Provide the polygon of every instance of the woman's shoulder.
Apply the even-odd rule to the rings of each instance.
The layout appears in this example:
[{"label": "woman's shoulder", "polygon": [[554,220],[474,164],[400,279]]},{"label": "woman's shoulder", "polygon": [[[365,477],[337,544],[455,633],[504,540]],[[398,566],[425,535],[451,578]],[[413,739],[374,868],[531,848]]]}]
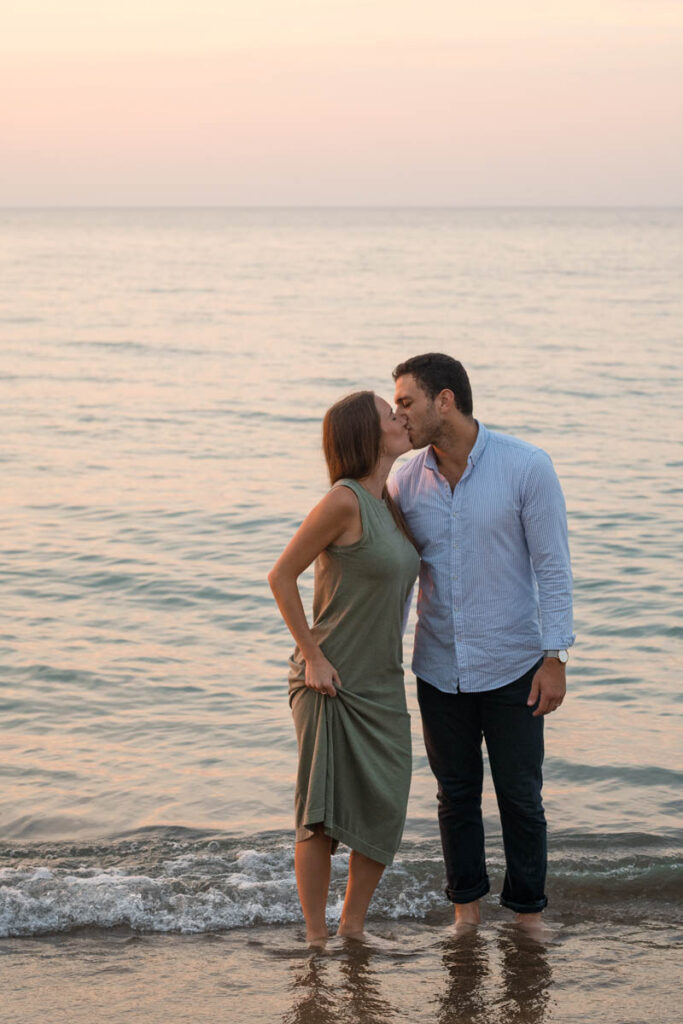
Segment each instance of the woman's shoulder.
[{"label": "woman's shoulder", "polygon": [[328,493],[330,495],[335,494],[339,494],[348,499],[350,493],[357,493],[357,491],[363,489],[356,479],[348,478],[340,478],[333,483]]},{"label": "woman's shoulder", "polygon": [[318,506],[324,513],[342,515],[357,512],[359,505],[359,500],[354,481],[348,480],[336,482],[321,500]]},{"label": "woman's shoulder", "polygon": [[358,546],[363,539],[364,532],[360,498],[355,488],[342,485],[347,482],[337,481],[320,503],[322,514],[330,525],[334,524],[336,528],[336,536],[332,547],[341,549]]},{"label": "woman's shoulder", "polygon": [[339,478],[332,486],[328,494],[336,494],[340,496],[337,500],[350,502],[357,505],[358,501],[364,490],[362,486],[357,480],[350,478]]}]

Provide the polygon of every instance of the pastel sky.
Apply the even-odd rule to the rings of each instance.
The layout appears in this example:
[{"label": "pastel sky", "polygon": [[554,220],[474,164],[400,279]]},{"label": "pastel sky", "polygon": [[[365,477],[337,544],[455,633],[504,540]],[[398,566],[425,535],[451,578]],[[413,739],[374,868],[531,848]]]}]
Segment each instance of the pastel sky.
[{"label": "pastel sky", "polygon": [[468,205],[683,204],[683,0],[288,0],[8,0],[4,2],[0,38],[0,205]]}]

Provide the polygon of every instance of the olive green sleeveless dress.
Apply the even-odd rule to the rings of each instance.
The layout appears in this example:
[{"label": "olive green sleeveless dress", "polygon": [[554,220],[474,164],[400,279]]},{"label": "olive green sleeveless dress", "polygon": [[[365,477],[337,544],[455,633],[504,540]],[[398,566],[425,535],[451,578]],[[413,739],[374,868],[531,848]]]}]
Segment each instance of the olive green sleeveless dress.
[{"label": "olive green sleeveless dress", "polygon": [[391,864],[402,837],[411,776],[410,721],[406,706],[402,661],[402,621],[404,608],[419,569],[419,555],[396,525],[385,502],[374,497],[355,480],[345,479],[334,484],[352,489],[359,501],[363,532],[360,541],[348,546],[329,545],[316,559],[312,633],[342,681],[334,699],[304,686],[305,663],[297,646],[290,660],[289,693],[300,753],[295,798],[296,841],[311,838],[313,826],[322,822],[335,850],[339,841],[383,864]]}]

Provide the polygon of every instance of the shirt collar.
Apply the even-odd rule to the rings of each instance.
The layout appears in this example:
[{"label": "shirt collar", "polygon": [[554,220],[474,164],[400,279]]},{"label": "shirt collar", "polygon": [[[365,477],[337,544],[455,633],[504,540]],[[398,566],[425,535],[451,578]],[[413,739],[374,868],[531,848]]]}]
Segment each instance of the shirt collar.
[{"label": "shirt collar", "polygon": [[[486,445],[489,435],[488,429],[479,421],[475,421],[478,425],[478,434],[474,445],[468,456],[468,464],[475,465],[482,453]],[[438,466],[434,452],[433,446],[430,445],[426,451],[424,466],[434,471],[439,472]]]},{"label": "shirt collar", "polygon": [[478,435],[474,445],[468,457],[468,461],[473,465],[475,465],[482,453],[487,443],[489,432],[485,426],[480,421],[476,421],[478,425]]}]

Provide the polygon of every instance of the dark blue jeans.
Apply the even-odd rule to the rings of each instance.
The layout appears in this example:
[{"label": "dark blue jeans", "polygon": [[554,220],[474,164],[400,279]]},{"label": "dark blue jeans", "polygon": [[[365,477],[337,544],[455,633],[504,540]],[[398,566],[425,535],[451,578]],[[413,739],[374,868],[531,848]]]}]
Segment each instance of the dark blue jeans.
[{"label": "dark blue jeans", "polygon": [[544,747],[542,715],[535,719],[526,703],[538,663],[521,678],[500,688],[481,693],[445,693],[418,678],[418,695],[427,755],[438,784],[438,812],[447,878],[446,894],[453,903],[469,903],[490,891],[485,859],[484,832],[481,808],[483,775],[482,736],[485,740],[501,819],[506,865],[506,873],[500,900],[503,905],[519,913],[539,912],[548,904],[544,891],[547,862],[546,823],[541,796]]}]

